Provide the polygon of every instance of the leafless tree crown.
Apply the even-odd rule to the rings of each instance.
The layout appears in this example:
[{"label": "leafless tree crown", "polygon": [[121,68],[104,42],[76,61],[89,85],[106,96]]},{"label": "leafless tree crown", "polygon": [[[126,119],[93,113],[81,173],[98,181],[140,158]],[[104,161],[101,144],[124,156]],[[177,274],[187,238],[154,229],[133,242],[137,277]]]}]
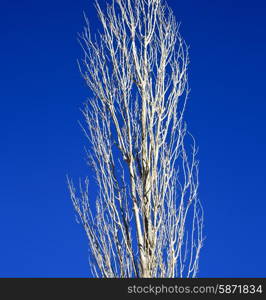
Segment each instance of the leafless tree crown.
[{"label": "leafless tree crown", "polygon": [[97,277],[195,277],[198,270],[199,255],[202,245],[203,210],[198,197],[198,162],[196,158],[197,150],[193,137],[189,134],[183,117],[188,95],[187,67],[189,62],[188,49],[179,32],[179,27],[169,6],[163,0],[111,0],[104,11],[97,2],[96,6],[102,29],[93,37],[89,28],[89,21],[86,17],[86,26],[79,38],[85,55],[80,65],[81,73],[93,95],[86,104],[83,110],[85,121],[83,128],[90,145],[88,149],[88,162],[94,169],[98,195],[90,194],[89,179],[76,190],[71,180],[67,180],[74,207],[86,232],[89,244],[92,274]]}]

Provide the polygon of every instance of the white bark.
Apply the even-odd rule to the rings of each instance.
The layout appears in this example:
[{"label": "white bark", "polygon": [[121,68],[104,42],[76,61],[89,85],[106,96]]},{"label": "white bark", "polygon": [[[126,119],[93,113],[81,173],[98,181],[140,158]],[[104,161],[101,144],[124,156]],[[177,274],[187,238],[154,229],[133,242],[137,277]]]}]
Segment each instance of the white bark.
[{"label": "white bark", "polygon": [[76,211],[88,236],[92,270],[95,277],[195,277],[198,270],[199,255],[202,245],[203,210],[198,197],[198,162],[196,158],[197,150],[194,139],[188,132],[183,118],[189,91],[187,74],[188,60],[188,49],[178,30],[178,25],[171,10],[163,0],[113,0],[104,13],[100,6],[96,4],[97,11],[102,25],[102,30],[94,40],[91,36],[88,21],[80,39],[84,54],[80,69],[85,80],[93,95],[83,110],[86,124],[83,128],[90,144],[88,152],[88,161],[95,171],[98,188],[98,195],[89,197],[88,180],[85,181],[85,187],[80,186],[80,192],[76,191],[72,181],[68,181],[71,197]]}]

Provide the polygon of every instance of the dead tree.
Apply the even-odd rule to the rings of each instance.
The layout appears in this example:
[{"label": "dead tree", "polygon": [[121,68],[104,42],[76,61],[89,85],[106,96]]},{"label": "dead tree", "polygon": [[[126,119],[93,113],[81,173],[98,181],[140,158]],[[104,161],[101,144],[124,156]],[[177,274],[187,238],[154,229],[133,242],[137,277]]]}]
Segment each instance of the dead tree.
[{"label": "dead tree", "polygon": [[179,31],[179,27],[171,9],[163,0],[111,0],[104,11],[97,2],[96,7],[102,28],[93,38],[89,28],[89,20],[85,17],[86,25],[80,39],[84,56],[79,68],[92,95],[82,110],[85,121],[83,129],[89,142],[88,153],[88,164],[94,169],[95,177],[90,183],[96,180],[98,195],[90,194],[89,179],[77,189],[69,178],[68,185],[75,210],[87,234],[89,244],[91,269],[94,277],[195,277],[198,270],[199,257],[202,246],[203,211],[198,196],[198,171],[197,148],[184,120],[184,113],[189,93],[187,72],[189,63],[188,48]]}]

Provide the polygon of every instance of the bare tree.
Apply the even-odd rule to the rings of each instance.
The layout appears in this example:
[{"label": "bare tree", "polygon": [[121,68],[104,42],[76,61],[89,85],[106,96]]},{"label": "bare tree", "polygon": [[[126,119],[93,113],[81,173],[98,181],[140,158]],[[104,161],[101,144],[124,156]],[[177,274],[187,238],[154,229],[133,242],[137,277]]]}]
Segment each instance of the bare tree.
[{"label": "bare tree", "polygon": [[91,34],[87,17],[84,31],[80,36],[84,57],[80,66],[81,73],[93,95],[88,101],[82,111],[86,122],[83,128],[90,145],[87,152],[89,165],[93,167],[98,188],[98,195],[90,194],[88,179],[76,190],[71,180],[67,180],[73,204],[88,237],[92,272],[95,277],[195,277],[198,270],[199,256],[202,245],[203,210],[198,197],[198,162],[196,158],[197,150],[195,142],[184,121],[184,112],[189,93],[187,70],[189,62],[187,46],[179,32],[179,28],[172,11],[163,0],[111,0],[104,11],[97,2],[96,7],[102,28],[94,38]]}]

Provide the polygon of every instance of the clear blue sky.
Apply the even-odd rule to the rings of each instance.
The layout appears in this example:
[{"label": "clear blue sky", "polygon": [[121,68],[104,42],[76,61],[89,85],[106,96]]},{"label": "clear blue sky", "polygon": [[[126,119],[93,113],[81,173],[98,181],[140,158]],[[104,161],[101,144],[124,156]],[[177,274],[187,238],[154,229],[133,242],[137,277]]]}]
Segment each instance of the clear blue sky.
[{"label": "clear blue sky", "polygon": [[[66,187],[65,174],[71,174],[75,179],[86,174],[83,148],[86,142],[77,123],[81,117],[79,108],[89,94],[78,72],[76,60],[81,54],[75,34],[83,28],[82,10],[85,10],[93,26],[97,23],[92,1],[49,0],[45,1],[21,0],[2,0],[0,14],[1,25],[0,86],[0,145],[0,234],[1,238],[0,257],[0,277],[89,277],[86,239],[81,227],[75,221],[73,209]],[[168,0],[178,20],[182,22],[182,34],[191,47],[190,83],[191,93],[186,118],[200,146],[200,196],[205,209],[205,245],[202,251],[199,277],[266,277],[266,242],[265,235],[266,197],[265,193],[266,113],[266,1],[228,0],[221,1],[213,0]]]}]

